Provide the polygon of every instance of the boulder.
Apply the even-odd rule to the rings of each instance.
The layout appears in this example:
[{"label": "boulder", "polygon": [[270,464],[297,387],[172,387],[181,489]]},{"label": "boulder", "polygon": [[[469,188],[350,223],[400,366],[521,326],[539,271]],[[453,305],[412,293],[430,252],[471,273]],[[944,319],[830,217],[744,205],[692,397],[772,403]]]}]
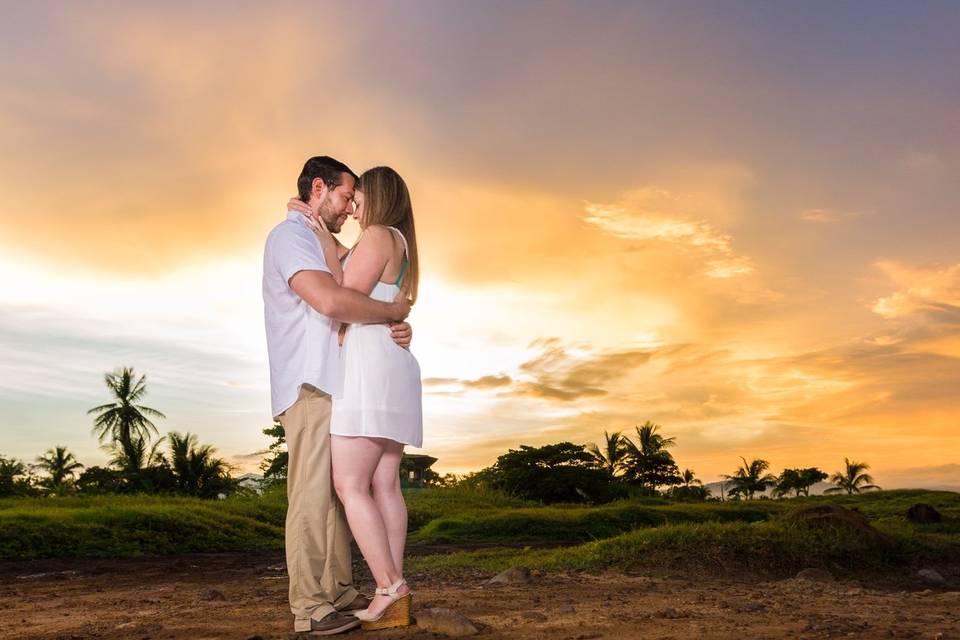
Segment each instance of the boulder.
[{"label": "boulder", "polygon": [[798,579],[819,582],[834,582],[834,577],[829,571],[819,568],[806,568],[797,573],[796,578]]},{"label": "boulder", "polygon": [[911,506],[907,512],[907,519],[914,523],[925,524],[940,522],[943,516],[932,506],[924,503],[918,503]]},{"label": "boulder", "polygon": [[927,569],[922,569],[917,572],[917,576],[921,578],[925,582],[932,585],[941,586],[946,586],[946,581],[940,573],[933,569],[925,568]]},{"label": "boulder", "polygon": [[221,592],[217,590],[209,589],[211,590],[206,590],[201,593],[199,599],[202,601],[225,601],[226,599],[225,595]]},{"label": "boulder", "polygon": [[430,608],[416,612],[416,625],[427,632],[443,634],[448,636],[457,637],[476,635],[480,631],[468,618],[453,610],[445,608]]},{"label": "boulder", "polygon": [[874,528],[865,516],[859,512],[836,505],[826,504],[798,509],[787,516],[789,521],[807,526],[812,528],[841,530],[857,535],[863,542],[872,546],[888,549],[895,547],[893,539]]},{"label": "boulder", "polygon": [[512,567],[498,574],[489,580],[487,584],[521,584],[531,582],[531,571],[526,567]]}]

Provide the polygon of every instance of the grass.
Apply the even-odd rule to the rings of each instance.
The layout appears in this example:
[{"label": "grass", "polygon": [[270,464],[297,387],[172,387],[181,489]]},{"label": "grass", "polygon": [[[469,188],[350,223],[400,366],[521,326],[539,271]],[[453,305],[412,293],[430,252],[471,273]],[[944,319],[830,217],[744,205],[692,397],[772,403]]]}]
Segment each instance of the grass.
[{"label": "grass", "polygon": [[750,522],[763,521],[784,510],[780,503],[769,501],[750,503],[714,503],[655,505],[638,504],[628,501],[621,502],[599,507],[562,508],[548,507],[505,509],[478,515],[468,513],[434,519],[413,535],[410,541],[422,543],[520,543],[549,542],[558,543],[581,542],[610,537],[639,528],[654,527],[683,522],[735,521]]},{"label": "grass", "polygon": [[[741,569],[786,573],[809,565],[833,568],[889,568],[917,562],[959,562],[960,553],[960,494],[951,492],[889,491],[861,495],[718,503],[670,503],[663,500],[623,501],[597,507],[541,506],[493,492],[443,489],[406,492],[413,544],[511,544],[564,543],[577,545],[554,549],[490,549],[410,558],[411,570],[427,572],[494,571],[519,563],[548,570],[594,570],[635,567],[660,570],[685,566],[714,571]],[[258,497],[235,497],[219,501],[157,496],[71,496],[59,498],[10,498],[0,500],[0,559],[29,559],[55,557],[113,557],[194,552],[282,550],[286,498],[282,485]],[[811,530],[791,523],[784,515],[797,507],[831,502],[859,510],[896,542],[891,549],[877,549],[849,532]],[[934,505],[946,518],[941,524],[915,525],[904,518],[907,508],[918,501]]]},{"label": "grass", "polygon": [[[232,551],[258,551],[284,548],[285,488],[279,485],[261,496],[234,497],[219,501],[185,497],[139,495],[72,496],[41,498],[0,498],[0,560],[64,557],[125,557],[149,554]],[[439,517],[449,517],[465,512],[525,506],[526,502],[500,494],[451,490],[412,490],[406,493],[411,526],[415,527]]]},{"label": "grass", "polygon": [[59,557],[122,557],[148,554],[279,549],[283,547],[283,528],[285,512],[285,498],[272,491],[261,498],[249,497],[215,501],[184,497],[140,496],[104,496],[20,499],[0,500],[0,559],[29,559]]},{"label": "grass", "polygon": [[816,566],[840,572],[855,570],[883,571],[910,565],[960,562],[960,536],[925,532],[908,523],[880,528],[894,541],[890,547],[866,540],[855,532],[841,529],[817,529],[794,523],[779,515],[767,521],[748,522],[736,521],[685,522],[638,529],[612,537],[571,547],[551,549],[494,549],[410,558],[408,562],[411,572],[453,574],[471,571],[493,573],[518,564],[545,570],[599,571],[607,569],[644,571],[654,573],[695,570],[713,573],[744,572],[781,576],[790,575],[805,567]]}]

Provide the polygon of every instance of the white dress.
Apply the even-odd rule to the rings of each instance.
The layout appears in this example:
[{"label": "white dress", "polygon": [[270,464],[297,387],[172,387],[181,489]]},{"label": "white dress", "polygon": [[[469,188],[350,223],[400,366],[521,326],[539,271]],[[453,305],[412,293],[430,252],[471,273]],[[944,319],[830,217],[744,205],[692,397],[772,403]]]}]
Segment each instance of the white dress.
[{"label": "white dress", "polygon": [[[417,361],[410,351],[399,346],[392,340],[389,326],[384,324],[349,324],[340,353],[342,376],[341,392],[333,396],[330,434],[344,436],[359,436],[385,438],[414,447],[422,447],[422,394],[420,369]],[[400,289],[399,285],[406,269],[404,268],[396,283],[377,282],[370,294],[371,299],[392,303]],[[393,227],[388,227],[404,240],[404,265],[407,264],[407,243],[401,232]],[[350,254],[343,261],[346,269]]]}]

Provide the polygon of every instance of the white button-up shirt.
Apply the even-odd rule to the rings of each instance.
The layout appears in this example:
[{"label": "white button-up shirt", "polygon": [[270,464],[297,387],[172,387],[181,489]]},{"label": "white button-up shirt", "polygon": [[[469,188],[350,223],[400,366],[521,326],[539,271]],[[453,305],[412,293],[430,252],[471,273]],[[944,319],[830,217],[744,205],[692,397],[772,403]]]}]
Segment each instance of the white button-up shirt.
[{"label": "white button-up shirt", "polygon": [[339,392],[339,351],[336,345],[335,329],[339,323],[317,312],[296,294],[289,285],[290,277],[302,270],[315,270],[330,273],[318,240],[298,212],[288,212],[287,219],[275,227],[268,236],[265,245],[262,281],[266,335],[270,368],[272,415],[276,418],[296,402],[302,383],[308,383],[333,396]]}]

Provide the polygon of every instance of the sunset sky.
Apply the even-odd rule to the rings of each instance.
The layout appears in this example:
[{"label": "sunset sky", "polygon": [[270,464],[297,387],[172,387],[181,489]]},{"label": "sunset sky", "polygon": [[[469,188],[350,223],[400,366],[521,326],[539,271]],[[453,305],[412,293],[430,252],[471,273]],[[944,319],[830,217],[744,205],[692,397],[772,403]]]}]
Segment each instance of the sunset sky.
[{"label": "sunset sky", "polygon": [[[476,470],[517,444],[600,441],[604,430],[625,430],[651,419],[677,440],[674,456],[706,482],[735,470],[741,456],[766,458],[775,473],[790,465],[840,469],[844,456],[869,462],[880,486],[960,487],[960,4],[953,2],[538,2],[190,3],[0,2],[0,454],[30,461],[54,444],[66,445],[87,465],[105,463],[85,410],[109,400],[102,374],[126,365],[148,376],[146,404],[167,413],[159,429],[194,432],[243,470],[255,470],[268,440],[260,431],[271,423],[260,279],[263,240],[284,213],[305,158],[332,154],[358,171],[383,163],[395,167],[411,186],[422,258],[422,295],[411,317],[424,380],[425,448],[441,473]],[[351,221],[343,237],[349,243],[358,231]]]}]

